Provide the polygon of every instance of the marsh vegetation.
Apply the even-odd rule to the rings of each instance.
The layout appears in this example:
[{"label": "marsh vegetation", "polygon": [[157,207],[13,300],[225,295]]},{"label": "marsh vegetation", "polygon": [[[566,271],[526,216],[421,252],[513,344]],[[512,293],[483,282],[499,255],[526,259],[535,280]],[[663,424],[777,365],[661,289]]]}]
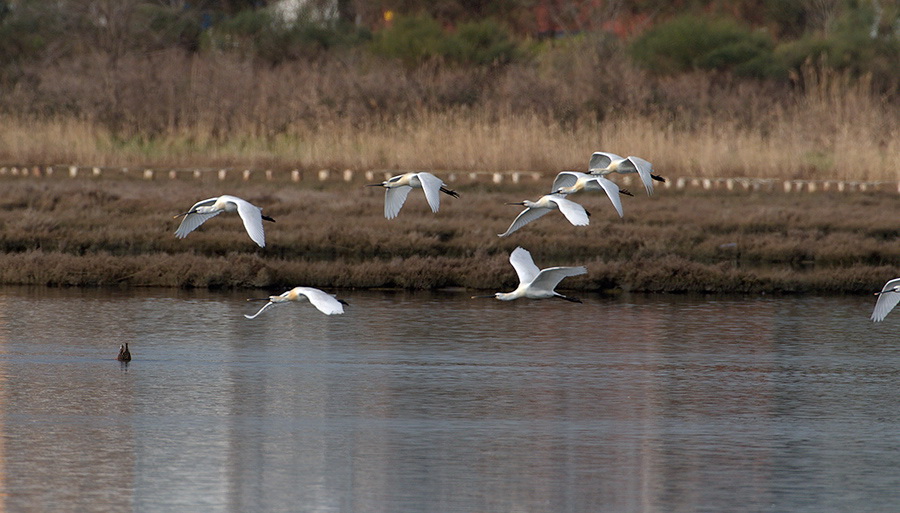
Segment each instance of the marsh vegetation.
[{"label": "marsh vegetation", "polygon": [[[444,199],[439,214],[432,214],[421,194],[412,194],[399,217],[389,221],[383,217],[383,191],[356,183],[322,183],[163,180],[148,182],[138,179],[4,178],[0,196],[0,283],[62,286],[149,286],[229,288],[252,287],[283,289],[300,284],[327,289],[380,288],[434,289],[452,287],[499,290],[514,288],[516,281],[507,257],[516,246],[526,247],[542,265],[586,265],[590,273],[566,280],[565,288],[600,292],[633,291],[676,292],[861,292],[877,290],[900,266],[894,192],[796,194],[660,190],[652,197],[624,198],[625,218],[620,220],[603,194],[580,193],[577,198],[592,214],[590,227],[574,227],[553,212],[504,239],[497,237],[520,210],[503,202],[539,196],[545,188],[532,184],[451,184],[463,197]],[[262,207],[277,222],[266,226],[267,248],[259,249],[247,236],[237,216],[219,215],[181,241],[173,236],[179,221],[171,217],[203,198],[232,192]]]}]

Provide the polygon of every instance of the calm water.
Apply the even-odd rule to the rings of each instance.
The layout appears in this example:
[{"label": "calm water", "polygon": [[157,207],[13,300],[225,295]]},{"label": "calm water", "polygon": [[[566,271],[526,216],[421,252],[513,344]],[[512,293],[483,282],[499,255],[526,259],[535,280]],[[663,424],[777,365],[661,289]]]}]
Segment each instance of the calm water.
[{"label": "calm water", "polygon": [[[344,316],[326,317],[306,305],[282,305],[249,322],[241,315],[256,310],[243,294],[222,292],[0,289],[0,511],[452,512],[897,511],[900,500],[900,312],[878,326],[868,321],[874,297],[818,298],[635,296],[614,299],[586,296],[584,305],[555,301],[470,300],[465,293],[416,294],[376,292],[342,294],[352,305]],[[135,359],[127,367],[114,360],[119,344],[128,341]]]}]

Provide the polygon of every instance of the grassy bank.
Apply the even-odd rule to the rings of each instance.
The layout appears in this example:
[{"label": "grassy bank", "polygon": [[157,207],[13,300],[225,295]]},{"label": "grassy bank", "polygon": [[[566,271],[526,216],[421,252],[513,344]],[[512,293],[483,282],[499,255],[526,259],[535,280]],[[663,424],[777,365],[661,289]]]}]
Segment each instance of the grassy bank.
[{"label": "grassy bank", "polygon": [[[573,227],[555,212],[504,239],[497,238],[520,210],[502,203],[540,196],[545,186],[524,185],[453,184],[463,198],[443,198],[440,213],[430,214],[420,190],[413,192],[397,220],[383,219],[383,191],[358,184],[262,183],[121,179],[5,178],[0,188],[0,283],[14,284],[98,286],[253,287],[282,288],[301,284],[331,289],[390,287],[421,289],[452,287],[499,290],[514,287],[515,275],[507,260],[509,252],[519,244],[532,252],[539,266],[586,265],[590,274],[566,280],[566,288],[593,291],[714,292],[863,292],[875,290],[900,272],[895,193],[823,193],[796,195],[754,192],[725,193],[661,190],[655,196],[624,198],[626,218],[620,221],[604,196],[584,193],[574,197],[593,213],[590,227]],[[223,214],[180,241],[172,235],[179,222],[171,218],[198,200],[224,193],[236,194],[263,207],[278,222],[266,225],[267,248],[259,249],[249,240],[236,215]]]}]

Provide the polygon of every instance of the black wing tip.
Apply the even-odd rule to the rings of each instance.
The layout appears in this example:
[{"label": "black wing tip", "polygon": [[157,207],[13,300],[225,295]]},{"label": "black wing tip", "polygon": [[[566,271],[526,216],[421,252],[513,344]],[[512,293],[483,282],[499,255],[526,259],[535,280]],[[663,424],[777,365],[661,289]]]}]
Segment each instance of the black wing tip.
[{"label": "black wing tip", "polygon": [[666,182],[666,180],[664,177],[657,175],[651,174],[651,178],[654,180],[661,182]]},{"label": "black wing tip", "polygon": [[276,220],[271,217],[264,215],[262,215],[262,219],[266,221],[275,222],[275,221]]},{"label": "black wing tip", "polygon": [[458,198],[460,197],[458,193],[455,191],[448,189],[444,187],[440,187],[440,191],[453,197]]},{"label": "black wing tip", "polygon": [[619,190],[620,194],[632,197],[635,195],[628,190],[626,189],[621,189]]}]

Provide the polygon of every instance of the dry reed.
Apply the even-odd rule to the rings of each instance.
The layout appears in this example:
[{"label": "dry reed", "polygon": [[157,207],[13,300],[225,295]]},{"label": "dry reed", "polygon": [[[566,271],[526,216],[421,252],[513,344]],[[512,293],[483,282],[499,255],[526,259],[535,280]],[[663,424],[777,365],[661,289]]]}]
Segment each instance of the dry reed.
[{"label": "dry reed", "polygon": [[[589,154],[597,149],[642,156],[652,161],[660,173],[668,176],[797,178],[900,181],[900,108],[894,94],[877,92],[868,81],[810,66],[797,81],[802,87],[733,80],[710,74],[690,74],[668,79],[656,79],[630,65],[622,55],[590,47],[548,54],[534,63],[493,70],[426,67],[410,71],[395,65],[358,57],[264,67],[227,55],[193,56],[171,51],[123,57],[112,70],[105,59],[82,56],[78,60],[31,69],[36,87],[18,88],[0,95],[0,164],[48,164],[282,167],[356,169],[378,168],[546,171],[585,168]],[[599,65],[612,73],[595,74]]]}]

